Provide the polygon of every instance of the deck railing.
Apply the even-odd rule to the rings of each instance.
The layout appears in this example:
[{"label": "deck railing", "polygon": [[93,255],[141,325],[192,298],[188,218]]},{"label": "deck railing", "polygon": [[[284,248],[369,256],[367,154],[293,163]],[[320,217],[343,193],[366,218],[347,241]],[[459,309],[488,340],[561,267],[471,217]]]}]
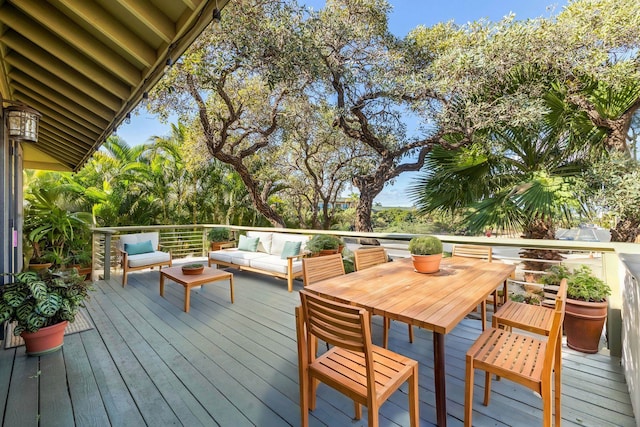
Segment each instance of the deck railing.
[{"label": "deck railing", "polygon": [[[494,247],[494,259],[513,264],[517,267],[514,285],[524,286],[530,284],[526,279],[526,273],[536,273],[523,267],[523,259],[519,254],[522,249],[543,249],[560,251],[565,258],[562,262],[571,267],[588,263],[596,276],[602,278],[612,289],[606,326],[607,344],[612,356],[621,357],[630,391],[636,417],[640,414],[640,320],[640,244],[630,244],[557,240],[540,240],[494,237],[478,237],[437,235],[443,241],[446,251],[450,251],[451,245],[458,243],[488,245]],[[196,256],[206,256],[209,249],[207,234],[211,228],[223,226],[215,224],[197,225],[170,225],[97,228],[93,229],[93,244],[94,276],[101,275],[106,279],[110,278],[111,270],[118,267],[120,261],[115,246],[121,234],[157,231],[160,235],[160,243],[164,250],[171,251],[174,259]],[[415,234],[389,233],[366,233],[301,229],[277,229],[282,232],[305,234],[332,234],[342,236],[352,247],[357,247],[362,239],[377,239],[388,251],[392,257],[410,256],[405,246]],[[275,231],[271,228],[234,226],[225,226],[237,232],[252,230],[259,231]]]}]

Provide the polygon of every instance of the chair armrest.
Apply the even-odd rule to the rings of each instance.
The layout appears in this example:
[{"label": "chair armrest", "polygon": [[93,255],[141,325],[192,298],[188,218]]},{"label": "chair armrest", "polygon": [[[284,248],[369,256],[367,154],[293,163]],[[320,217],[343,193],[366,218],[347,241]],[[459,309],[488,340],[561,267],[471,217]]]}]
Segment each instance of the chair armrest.
[{"label": "chair armrest", "polygon": [[235,242],[233,241],[228,241],[230,242],[220,243],[219,245],[221,249],[226,248],[234,248],[235,246]]},{"label": "chair armrest", "polygon": [[286,257],[288,258],[287,259],[287,260],[291,260],[304,258],[306,255],[305,253],[301,253],[296,255]]}]

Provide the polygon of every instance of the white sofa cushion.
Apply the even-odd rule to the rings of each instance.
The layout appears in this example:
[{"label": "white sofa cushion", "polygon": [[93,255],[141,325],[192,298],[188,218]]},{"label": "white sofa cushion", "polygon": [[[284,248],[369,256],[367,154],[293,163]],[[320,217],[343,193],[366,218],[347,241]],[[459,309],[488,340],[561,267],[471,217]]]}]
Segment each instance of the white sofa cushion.
[{"label": "white sofa cushion", "polygon": [[[287,274],[287,269],[288,261],[282,259],[277,255],[267,255],[269,256],[254,259],[250,260],[250,267],[262,270],[273,272],[277,272],[283,274]],[[293,271],[294,273],[298,272],[302,270],[302,260],[293,260]]]},{"label": "white sofa cushion", "polygon": [[165,262],[169,262],[171,258],[170,253],[166,252],[158,251],[153,252],[127,256],[128,266],[131,267],[138,267]]},{"label": "white sofa cushion", "polygon": [[259,241],[257,251],[265,253],[270,254],[272,249],[272,237],[273,233],[269,232],[265,232],[247,231],[246,236],[249,237],[258,237]]},{"label": "white sofa cushion", "polygon": [[270,254],[280,256],[284,247],[284,246],[287,241],[302,242],[301,247],[301,253],[306,250],[306,244],[309,240],[309,236],[296,234],[280,233],[273,233],[271,250]]},{"label": "white sofa cushion", "polygon": [[243,266],[249,266],[251,260],[270,256],[268,254],[261,252],[251,252],[238,250],[237,248],[232,248],[230,249],[226,249],[209,252],[209,257],[213,262],[218,261]]}]

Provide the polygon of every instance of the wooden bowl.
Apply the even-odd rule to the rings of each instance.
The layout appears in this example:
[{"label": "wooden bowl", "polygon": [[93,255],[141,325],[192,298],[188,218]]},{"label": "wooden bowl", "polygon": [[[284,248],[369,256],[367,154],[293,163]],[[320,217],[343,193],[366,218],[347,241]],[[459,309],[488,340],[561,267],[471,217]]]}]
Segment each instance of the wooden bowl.
[{"label": "wooden bowl", "polygon": [[202,273],[204,269],[204,265],[201,265],[197,267],[191,266],[183,266],[182,269],[183,274],[188,275],[197,275]]}]

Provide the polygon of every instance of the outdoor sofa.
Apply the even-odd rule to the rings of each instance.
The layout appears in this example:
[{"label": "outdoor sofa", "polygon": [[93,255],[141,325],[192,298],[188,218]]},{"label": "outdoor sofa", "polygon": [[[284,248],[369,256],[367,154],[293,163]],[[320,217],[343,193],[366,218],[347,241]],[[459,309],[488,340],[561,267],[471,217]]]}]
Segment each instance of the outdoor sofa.
[{"label": "outdoor sofa", "polygon": [[288,291],[292,292],[294,278],[302,276],[302,259],[306,251],[306,244],[309,240],[309,236],[288,233],[247,231],[246,236],[241,234],[237,248],[226,248],[209,252],[208,261],[209,266],[215,264],[219,266],[234,267],[239,269],[287,279]]}]

